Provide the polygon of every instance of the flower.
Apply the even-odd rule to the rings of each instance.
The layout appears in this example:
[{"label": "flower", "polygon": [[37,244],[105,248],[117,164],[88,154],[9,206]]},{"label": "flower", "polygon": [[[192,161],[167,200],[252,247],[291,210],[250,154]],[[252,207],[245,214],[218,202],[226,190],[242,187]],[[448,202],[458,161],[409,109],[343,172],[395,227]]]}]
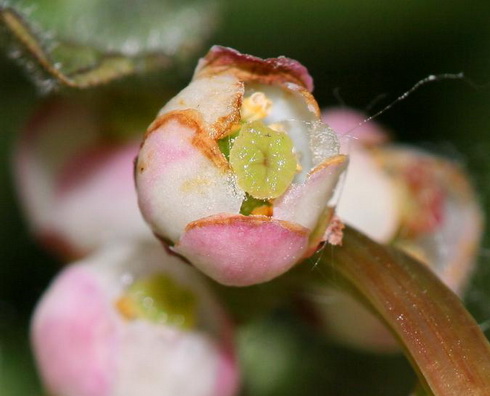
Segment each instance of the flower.
[{"label": "flower", "polygon": [[[474,265],[482,232],[482,214],[473,190],[463,170],[451,161],[410,147],[390,144],[386,131],[379,125],[371,121],[358,127],[366,117],[357,111],[349,109],[327,109],[323,114],[323,118],[338,134],[344,151],[348,151],[350,159],[348,170],[336,210],[338,216],[346,223],[355,227],[379,243],[395,245],[428,265],[443,282],[459,295],[463,294]],[[315,287],[313,305],[323,327],[331,337],[342,343],[358,348],[379,352],[399,351],[398,343],[379,320],[349,295],[325,286]]]},{"label": "flower", "polygon": [[136,139],[120,141],[111,140],[102,137],[100,124],[94,109],[78,100],[65,98],[49,101],[41,106],[25,127],[15,148],[14,169],[20,199],[26,213],[26,218],[35,236],[45,245],[64,258],[82,257],[114,239],[129,237],[148,240],[153,238],[138,209],[133,179],[133,162],[139,148],[139,143]]},{"label": "flower", "polygon": [[[339,217],[380,243],[394,244],[429,265],[452,290],[459,294],[463,292],[472,270],[482,233],[482,212],[474,191],[463,169],[453,161],[410,147],[390,143],[384,130],[373,121],[355,131],[355,139],[350,142],[350,163],[337,208]],[[324,112],[324,120],[335,128],[341,117],[354,128],[365,116],[352,110],[341,110],[331,109]],[[359,205],[359,197],[370,204],[367,211],[365,205]]]},{"label": "flower", "polygon": [[41,377],[48,391],[59,396],[231,396],[237,393],[238,372],[231,343],[232,329],[226,315],[206,286],[201,275],[174,255],[167,254],[159,243],[127,241],[111,245],[67,268],[57,277],[37,306],[32,322],[32,342]]},{"label": "flower", "polygon": [[285,272],[300,260],[311,255],[326,237],[325,233],[333,214],[331,199],[340,176],[346,165],[346,156],[338,154],[338,140],[329,127],[321,122],[318,106],[311,93],[312,81],[305,68],[296,61],[283,57],[263,60],[228,48],[214,46],[199,63],[190,84],[163,107],[147,131],[136,163],[135,174],[139,205],[143,215],[156,235],[210,277],[225,285],[244,286],[268,281]]}]

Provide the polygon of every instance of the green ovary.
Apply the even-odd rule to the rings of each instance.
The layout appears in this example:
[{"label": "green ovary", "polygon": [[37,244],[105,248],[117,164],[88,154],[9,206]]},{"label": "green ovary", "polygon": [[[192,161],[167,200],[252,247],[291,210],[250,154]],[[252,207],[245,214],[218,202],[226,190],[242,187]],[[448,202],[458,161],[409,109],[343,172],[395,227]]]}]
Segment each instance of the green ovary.
[{"label": "green ovary", "polygon": [[294,146],[291,139],[286,133],[273,130],[260,121],[244,124],[236,138],[230,151],[229,161],[237,177],[238,184],[242,189],[253,197],[259,199],[271,199],[276,198],[283,194],[292,182],[297,170],[297,161],[293,150]]},{"label": "green ovary", "polygon": [[123,298],[130,304],[133,315],[137,318],[143,318],[152,322],[176,326],[185,329],[191,329],[196,325],[197,315],[197,303],[195,294],[191,291],[175,283],[169,276],[158,274],[145,279],[139,280],[132,284],[128,289]]}]

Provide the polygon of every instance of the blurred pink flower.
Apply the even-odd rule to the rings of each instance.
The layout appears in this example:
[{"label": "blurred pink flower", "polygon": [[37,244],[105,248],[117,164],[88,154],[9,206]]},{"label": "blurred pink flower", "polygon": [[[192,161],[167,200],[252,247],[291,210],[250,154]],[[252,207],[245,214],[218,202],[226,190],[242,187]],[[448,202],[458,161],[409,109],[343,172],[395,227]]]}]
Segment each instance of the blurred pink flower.
[{"label": "blurred pink flower", "polygon": [[32,338],[35,355],[42,379],[48,391],[59,396],[231,396],[237,393],[238,373],[232,345],[232,328],[225,314],[198,273],[175,256],[167,254],[158,243],[127,241],[107,247],[64,270],[55,280],[38,305],[32,322]]},{"label": "blurred pink flower", "polygon": [[[346,223],[358,229],[379,243],[393,244],[430,266],[441,280],[455,292],[462,295],[472,272],[482,232],[482,214],[475,195],[467,177],[459,166],[446,159],[405,146],[399,146],[389,143],[386,131],[379,125],[372,121],[357,127],[366,117],[355,110],[333,108],[324,111],[323,118],[339,135],[343,150],[347,151],[350,157],[349,166],[336,211],[339,217]],[[381,322],[351,297],[346,294],[327,287],[318,287],[313,294],[314,304],[323,324],[330,336],[347,345],[379,352],[398,351],[398,344]]]},{"label": "blurred pink flower", "polygon": [[89,107],[71,99],[65,98],[43,104],[23,130],[14,153],[14,168],[20,199],[26,213],[26,219],[37,238],[52,250],[65,258],[80,257],[94,250],[113,239],[131,237],[137,239],[149,239],[153,237],[144,222],[138,209],[133,179],[133,163],[140,145],[136,140],[125,142],[110,141],[102,137],[99,124],[95,114]]},{"label": "blurred pink flower", "polygon": [[264,282],[282,274],[302,259],[311,255],[325,238],[325,231],[333,215],[333,209],[329,203],[339,178],[346,165],[346,157],[338,154],[338,142],[334,133],[321,121],[318,106],[311,93],[312,81],[305,68],[296,61],[283,57],[264,60],[223,47],[214,47],[199,63],[191,83],[162,108],[157,118],[147,131],[137,162],[135,172],[139,203],[143,215],[155,233],[176,251],[209,276],[225,285],[244,286]]}]

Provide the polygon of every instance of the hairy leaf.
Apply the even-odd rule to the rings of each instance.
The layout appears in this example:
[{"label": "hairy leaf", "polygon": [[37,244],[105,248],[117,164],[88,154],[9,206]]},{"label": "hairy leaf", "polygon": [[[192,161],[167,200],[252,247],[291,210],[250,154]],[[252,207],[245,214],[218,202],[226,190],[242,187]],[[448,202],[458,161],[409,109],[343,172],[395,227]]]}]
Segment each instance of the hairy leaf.
[{"label": "hairy leaf", "polygon": [[42,90],[49,91],[60,86],[84,88],[101,84],[127,75],[154,70],[165,70],[194,53],[213,30],[217,13],[217,0],[143,0],[139,1],[123,0],[15,0],[0,6],[0,35],[11,57],[19,60],[28,70]]}]

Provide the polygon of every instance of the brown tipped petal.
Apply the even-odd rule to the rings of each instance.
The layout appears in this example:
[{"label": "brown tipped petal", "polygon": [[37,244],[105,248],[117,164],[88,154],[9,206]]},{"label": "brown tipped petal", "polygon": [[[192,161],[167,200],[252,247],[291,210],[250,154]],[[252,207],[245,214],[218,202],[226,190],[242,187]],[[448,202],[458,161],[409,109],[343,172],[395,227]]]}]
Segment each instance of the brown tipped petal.
[{"label": "brown tipped petal", "polygon": [[313,89],[313,80],[304,66],[297,61],[289,58],[283,57],[263,59],[250,55],[241,53],[231,48],[219,46],[213,46],[206,56],[201,60],[196,70],[195,76],[198,76],[209,73],[216,73],[233,69],[245,80],[254,80],[261,83],[282,82],[294,82],[303,86],[311,92]]}]

